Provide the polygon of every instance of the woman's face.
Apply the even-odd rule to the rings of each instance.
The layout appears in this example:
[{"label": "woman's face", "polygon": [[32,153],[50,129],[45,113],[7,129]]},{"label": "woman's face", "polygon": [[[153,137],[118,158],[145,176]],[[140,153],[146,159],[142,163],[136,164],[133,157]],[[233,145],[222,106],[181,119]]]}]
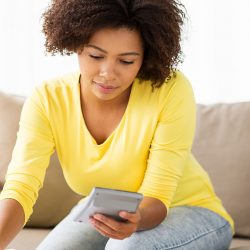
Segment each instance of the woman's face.
[{"label": "woman's face", "polygon": [[143,44],[139,32],[129,30],[125,28],[116,29],[106,28],[98,31],[91,37],[88,43],[83,48],[82,52],[78,53],[78,57],[81,74],[81,80],[82,88],[88,91],[88,90],[96,97],[101,100],[111,100],[115,98],[120,97],[128,91],[142,64],[143,58]]}]

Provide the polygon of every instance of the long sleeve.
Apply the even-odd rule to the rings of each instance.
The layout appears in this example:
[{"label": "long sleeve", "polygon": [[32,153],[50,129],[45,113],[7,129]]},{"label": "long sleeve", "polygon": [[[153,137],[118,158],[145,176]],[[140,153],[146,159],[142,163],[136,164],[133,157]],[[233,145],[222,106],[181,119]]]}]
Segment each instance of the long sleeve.
[{"label": "long sleeve", "polygon": [[195,103],[192,88],[188,81],[185,77],[178,77],[172,86],[166,98],[153,138],[147,163],[147,167],[144,179],[139,191],[143,193],[146,196],[157,198],[160,200],[169,208],[174,196],[179,181],[182,176],[185,167],[190,153],[194,135],[195,127]]},{"label": "long sleeve", "polygon": [[51,155],[54,151],[54,142],[52,133],[41,95],[38,90],[35,90],[32,96],[26,101],[22,110],[17,137],[17,140],[13,152],[11,162],[10,162],[6,176],[6,181],[2,192],[0,196],[0,199],[11,198],[16,200],[20,203],[24,210],[25,216],[25,224],[32,213],[34,204],[38,196],[38,190],[42,187],[45,174]]}]

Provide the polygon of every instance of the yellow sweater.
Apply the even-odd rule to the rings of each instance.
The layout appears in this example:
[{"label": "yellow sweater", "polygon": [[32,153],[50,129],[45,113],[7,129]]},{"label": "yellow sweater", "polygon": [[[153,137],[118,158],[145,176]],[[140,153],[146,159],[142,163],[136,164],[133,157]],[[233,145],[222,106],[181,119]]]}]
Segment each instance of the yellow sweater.
[{"label": "yellow sweater", "polygon": [[182,73],[177,72],[177,76],[153,91],[149,82],[140,83],[138,79],[134,81],[126,111],[118,126],[102,145],[98,145],[87,129],[81,112],[80,97],[79,72],[49,81],[37,87],[32,95],[25,103],[22,111],[18,136],[2,193],[0,199],[9,198],[17,200],[23,206],[26,223],[32,212],[32,208],[38,196],[38,190],[42,187],[45,174],[51,154],[56,149],[66,181],[73,191],[84,196],[88,195],[94,186],[141,192],[145,196],[154,197],[162,201],[167,208],[184,205],[205,207],[217,213],[229,221],[233,229],[233,222],[215,194],[209,177],[192,155],[191,150],[195,128],[195,118],[196,108],[191,85]]}]

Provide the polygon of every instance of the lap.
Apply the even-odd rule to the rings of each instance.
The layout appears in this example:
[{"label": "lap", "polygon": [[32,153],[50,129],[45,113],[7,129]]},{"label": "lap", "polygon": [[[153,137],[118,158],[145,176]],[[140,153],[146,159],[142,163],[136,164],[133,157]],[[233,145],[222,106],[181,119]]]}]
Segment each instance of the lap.
[{"label": "lap", "polygon": [[100,234],[88,224],[73,222],[72,217],[73,213],[77,211],[77,207],[60,223],[52,231],[36,250],[51,250],[49,249],[58,250],[86,250],[90,249],[95,250],[101,249],[112,250],[128,250],[133,249],[142,250],[153,249],[164,250],[168,249],[189,250],[189,249],[196,250],[210,249],[211,250],[221,250],[228,249],[232,238],[231,229],[229,223],[221,217],[207,209],[197,207],[186,206],[180,207],[171,208],[167,217],[160,225],[153,229],[134,233],[131,237],[123,240],[108,239]]},{"label": "lap", "polygon": [[71,211],[69,215],[62,220],[49,234],[43,241],[35,250],[99,250],[103,250],[105,246],[108,239],[95,230],[92,226],[88,224],[75,222],[72,218],[73,218],[74,214],[78,212],[79,207],[75,206]]},{"label": "lap", "polygon": [[231,227],[225,219],[207,209],[198,207],[185,206],[183,207],[179,207],[171,208],[169,214],[166,218],[160,225],[153,229],[135,233],[131,237],[121,241],[113,240],[114,239],[109,240],[106,246],[106,250],[113,250],[117,249],[122,250],[134,249],[141,250],[165,250],[169,249],[182,250],[227,250],[232,239],[232,234]]}]

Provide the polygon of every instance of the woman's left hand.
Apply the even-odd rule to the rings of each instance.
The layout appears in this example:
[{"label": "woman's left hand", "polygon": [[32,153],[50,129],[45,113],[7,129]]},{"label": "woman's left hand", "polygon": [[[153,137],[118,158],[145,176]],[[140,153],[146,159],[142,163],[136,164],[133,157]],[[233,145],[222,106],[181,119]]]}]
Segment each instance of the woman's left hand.
[{"label": "woman's left hand", "polygon": [[92,217],[90,218],[90,222],[92,226],[104,236],[107,237],[121,240],[126,238],[132,235],[137,230],[139,223],[141,219],[141,215],[139,209],[137,209],[136,213],[129,213],[125,211],[121,211],[118,215],[126,220],[125,222],[118,221],[110,217],[105,216],[101,214],[96,214]]}]

